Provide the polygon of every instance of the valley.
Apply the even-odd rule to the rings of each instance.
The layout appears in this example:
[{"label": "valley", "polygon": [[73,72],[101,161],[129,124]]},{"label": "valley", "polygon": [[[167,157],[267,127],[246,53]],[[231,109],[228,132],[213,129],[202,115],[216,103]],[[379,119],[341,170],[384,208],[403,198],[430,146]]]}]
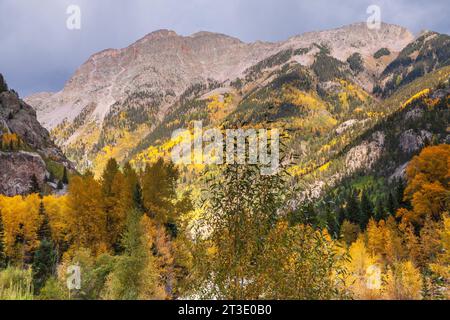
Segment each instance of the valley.
[{"label": "valley", "polygon": [[[107,49],[94,54],[76,70],[61,91],[36,93],[23,99],[0,78],[0,299],[8,299],[202,299],[301,299],[324,300],[347,299],[449,299],[449,252],[450,88],[450,36],[427,30],[417,35],[402,27],[384,23],[375,31],[362,22],[333,29],[300,34],[279,42],[247,42],[222,34],[202,31],[185,37],[169,30],[156,30],[123,49]],[[182,128],[194,145],[199,133],[213,129],[221,139],[232,130],[271,132],[280,140],[280,160],[274,173],[266,175],[260,163],[206,163],[194,150],[182,164],[172,162],[178,141],[173,134]],[[67,271],[75,264],[83,269],[82,290],[70,290],[65,285]],[[277,161],[273,140],[258,148],[264,150]],[[17,287],[9,285],[11,279],[21,279]],[[196,148],[203,150],[205,139]]]}]

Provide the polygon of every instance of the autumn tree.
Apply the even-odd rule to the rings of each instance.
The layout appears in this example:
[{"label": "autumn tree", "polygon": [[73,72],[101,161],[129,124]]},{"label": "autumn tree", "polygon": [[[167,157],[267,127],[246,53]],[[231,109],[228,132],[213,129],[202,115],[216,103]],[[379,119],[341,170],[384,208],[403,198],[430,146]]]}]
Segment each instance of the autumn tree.
[{"label": "autumn tree", "polygon": [[105,196],[109,196],[112,194],[111,189],[115,178],[117,173],[119,172],[119,166],[117,162],[114,158],[110,158],[108,161],[101,178],[102,191]]},{"label": "autumn tree", "polygon": [[441,248],[437,254],[436,259],[429,265],[432,275],[433,281],[439,289],[435,291],[440,295],[444,294],[443,298],[450,299],[450,293],[448,289],[450,286],[450,216],[446,213],[443,219],[443,224],[438,233],[440,237],[440,244]]},{"label": "autumn tree", "polygon": [[341,231],[341,236],[344,241],[347,245],[351,245],[357,238],[360,232],[360,229],[359,225],[353,223],[347,220],[344,220],[343,224],[342,222],[340,233]]},{"label": "autumn tree", "polygon": [[258,261],[261,257],[270,232],[276,224],[278,217],[278,211],[286,200],[286,177],[283,170],[273,175],[262,175],[260,168],[256,165],[247,165],[227,164],[222,168],[222,172],[208,183],[208,189],[205,193],[205,213],[203,227],[209,230],[207,240],[200,236],[198,243],[204,245],[209,254],[207,259],[204,255],[197,256],[196,265],[201,275],[202,282],[199,286],[208,286],[210,290],[204,296],[234,299],[248,299],[260,297],[263,289],[259,282],[255,281],[258,273]]},{"label": "autumn tree", "polygon": [[354,243],[352,243],[348,250],[349,258],[344,264],[346,270],[349,275],[344,279],[347,287],[351,292],[355,299],[376,299],[381,297],[381,279],[372,279],[372,281],[378,281],[378,283],[374,283],[373,287],[367,286],[369,279],[368,271],[371,268],[378,268],[382,267],[378,263],[378,256],[370,253],[364,241],[363,237],[359,237]]},{"label": "autumn tree", "polygon": [[28,263],[32,261],[33,253],[40,243],[36,235],[40,225],[39,209],[40,199],[38,194],[33,194],[25,197],[20,196],[10,197],[5,197],[0,195],[0,206],[4,229],[4,237],[5,251],[10,263],[20,265],[25,262]]},{"label": "autumn tree", "polygon": [[387,272],[385,280],[385,297],[392,300],[416,300],[421,299],[422,279],[420,272],[409,260],[404,262],[399,262],[392,265]]},{"label": "autumn tree", "polygon": [[124,229],[127,212],[133,207],[132,196],[132,191],[123,173],[119,169],[119,167],[115,159],[110,159],[103,173],[101,181],[103,201],[103,209],[106,216],[106,227],[110,245],[117,251],[120,245],[119,242],[120,235]]},{"label": "autumn tree", "polygon": [[420,154],[412,159],[406,170],[407,180],[407,184],[404,197],[404,201],[411,201],[412,207],[412,211],[403,211],[402,218],[412,222],[419,226],[423,225],[427,217],[435,220],[439,220],[444,212],[450,207],[449,199],[448,195],[450,191],[449,184],[450,145],[444,144],[435,146],[424,148]]},{"label": "autumn tree", "polygon": [[268,299],[298,299],[319,300],[342,299],[347,297],[346,290],[343,285],[345,270],[343,263],[347,257],[327,233],[316,230],[310,226],[298,225],[290,227],[286,222],[280,222],[271,231],[266,241],[262,256],[255,271],[256,282],[260,285],[261,296]]},{"label": "autumn tree", "polygon": [[142,225],[142,214],[138,211],[134,210],[129,214],[125,231],[121,240],[121,244],[124,249],[123,255],[119,256],[112,272],[108,278],[105,298],[120,300],[130,300],[164,298],[163,291],[159,282],[158,271],[154,262],[154,259],[144,242],[144,231]]},{"label": "autumn tree", "polygon": [[369,223],[368,223],[366,231],[367,239],[367,249],[372,256],[382,256],[385,252],[384,248],[385,248],[384,234],[383,230],[384,222],[385,221],[381,220],[377,223],[374,219],[370,219]]},{"label": "autumn tree", "polygon": [[67,220],[68,228],[70,233],[69,240],[76,248],[90,248],[94,254],[107,251],[109,247],[107,228],[107,216],[103,208],[102,194],[101,185],[96,181],[92,173],[88,172],[83,176],[76,176],[72,178],[69,186],[67,202],[68,200],[69,213]]}]

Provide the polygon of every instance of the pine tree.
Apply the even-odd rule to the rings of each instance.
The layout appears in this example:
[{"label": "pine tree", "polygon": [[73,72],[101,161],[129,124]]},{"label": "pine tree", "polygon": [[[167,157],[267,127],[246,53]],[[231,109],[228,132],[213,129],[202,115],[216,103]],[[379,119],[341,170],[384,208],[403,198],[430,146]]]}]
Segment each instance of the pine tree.
[{"label": "pine tree", "polygon": [[152,218],[156,219],[160,223],[164,224],[171,219],[172,219],[175,213],[175,209],[174,200],[176,200],[176,185],[179,175],[179,173],[175,166],[172,162],[165,162],[161,157],[157,162],[146,167],[142,181],[142,195],[144,206],[147,211],[146,213]]},{"label": "pine tree", "polygon": [[156,262],[144,242],[145,237],[142,222],[143,213],[134,210],[129,213],[126,225],[126,229],[121,238],[121,245],[124,249],[123,254],[118,257],[117,262],[111,274],[106,292],[107,298],[117,300],[135,300],[147,295],[151,297],[156,297],[158,293],[160,285],[158,270]]},{"label": "pine tree", "polygon": [[369,199],[365,191],[362,194],[361,198],[360,209],[360,219],[359,224],[362,230],[364,230],[369,220],[373,213],[373,209],[372,204]]},{"label": "pine tree", "polygon": [[356,193],[352,190],[351,190],[347,200],[346,211],[346,217],[350,222],[358,224],[360,223],[359,211],[360,211],[359,205]]},{"label": "pine tree", "polygon": [[388,196],[387,209],[387,213],[390,215],[395,215],[396,211],[396,207],[394,198],[391,192],[389,192]]},{"label": "pine tree", "polygon": [[339,218],[334,213],[329,204],[327,204],[325,209],[326,211],[327,226],[329,232],[333,237],[338,238],[340,229]]},{"label": "pine tree", "polygon": [[375,219],[376,221],[385,220],[386,218],[385,207],[384,209],[383,202],[380,200],[378,200],[376,205],[375,212]]},{"label": "pine tree", "polygon": [[405,185],[402,179],[400,179],[397,181],[396,192],[396,199],[397,206],[398,208],[402,207],[406,207],[407,203],[402,199],[404,199],[404,195]]},{"label": "pine tree", "polygon": [[133,202],[135,209],[140,211],[143,212],[144,210],[142,195],[142,189],[138,181],[134,186],[133,191]]},{"label": "pine tree", "polygon": [[50,240],[52,239],[51,230],[49,219],[47,213],[46,213],[44,204],[42,200],[41,199],[39,210],[39,215],[42,220],[40,227],[38,231],[38,239],[41,240]]},{"label": "pine tree", "polygon": [[63,184],[67,185],[69,182],[68,176],[67,169],[65,166],[63,170],[63,175],[61,181]]},{"label": "pine tree", "polygon": [[39,211],[39,215],[42,220],[38,233],[38,239],[40,240],[40,244],[34,255],[32,268],[33,272],[33,281],[35,292],[39,293],[40,289],[44,286],[46,281],[54,274],[56,265],[57,255],[51,236],[51,229],[47,213],[46,213],[43,201],[41,200]]},{"label": "pine tree", "polygon": [[34,173],[31,177],[30,186],[30,193],[39,193],[41,192],[41,188],[37,178],[35,174]]},{"label": "pine tree", "polygon": [[338,215],[337,213],[339,227],[340,229],[340,227],[346,218],[346,211],[344,207],[342,206],[340,206],[338,210]]},{"label": "pine tree", "polygon": [[33,281],[35,293],[39,293],[40,289],[44,286],[46,281],[53,275],[55,271],[56,259],[56,253],[53,244],[51,240],[43,239],[45,240],[41,240],[40,244],[37,250],[34,255],[33,263],[32,267],[33,273]]}]

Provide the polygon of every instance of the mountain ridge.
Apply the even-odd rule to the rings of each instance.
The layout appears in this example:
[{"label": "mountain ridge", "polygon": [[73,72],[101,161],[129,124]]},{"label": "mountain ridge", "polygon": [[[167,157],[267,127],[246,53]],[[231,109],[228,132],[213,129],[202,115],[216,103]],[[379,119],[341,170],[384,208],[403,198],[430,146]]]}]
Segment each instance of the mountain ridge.
[{"label": "mountain ridge", "polygon": [[[89,168],[100,169],[105,157],[114,156],[121,161],[129,157],[131,151],[176,109],[176,105],[195,99],[208,99],[216,95],[231,95],[234,107],[242,100],[244,96],[272,81],[276,75],[293,64],[314,70],[315,74],[320,73],[318,88],[324,86],[336,76],[345,78],[369,94],[377,84],[378,76],[415,37],[406,28],[383,23],[380,30],[369,30],[365,24],[357,23],[339,28],[316,32],[309,32],[291,37],[284,41],[272,43],[259,41],[248,43],[226,35],[203,31],[187,36],[181,36],[170,30],[158,30],[148,34],[125,48],[104,50],[93,55],[75,72],[62,91],[55,93],[39,93],[26,98],[27,102],[36,108],[40,122],[51,131],[56,141],[71,159],[75,160],[81,169]],[[390,54],[378,59],[374,58],[375,53],[383,48],[387,48]]]},{"label": "mountain ridge", "polygon": [[[252,61],[248,62],[243,67],[239,67],[239,63],[234,64],[230,69],[237,69],[239,72],[228,72],[227,75],[220,77],[220,73],[211,72],[210,76],[214,75],[219,81],[232,80],[242,75],[245,69],[271,55],[282,50],[294,47],[306,47],[317,41],[324,41],[320,36],[325,37],[330,34],[345,34],[349,39],[348,31],[355,27],[359,30],[369,30],[361,23],[357,23],[339,28],[316,32],[309,32],[291,37],[285,41],[270,43],[272,42],[260,42],[245,43],[236,38],[228,36],[223,34],[201,31],[188,36],[180,36],[173,31],[169,30],[158,30],[148,34],[127,47],[120,49],[107,49],[94,54],[84,63],[80,67],[66,84],[62,91],[54,93],[44,93],[47,95],[54,95],[61,92],[73,90],[72,86],[77,79],[77,75],[84,72],[84,69],[90,64],[96,64],[98,60],[107,58],[114,59],[121,55],[130,55],[131,50],[137,59],[139,52],[135,51],[136,46],[144,45],[149,42],[153,44],[156,42],[170,38],[186,41],[186,39],[199,39],[205,36],[227,40],[239,46],[256,47],[258,52],[262,51],[259,56]],[[25,98],[25,100],[36,107],[43,123],[47,128],[51,129],[58,124],[47,120],[43,111],[41,97],[42,93],[38,93]],[[406,29],[398,26],[383,24],[381,29],[389,31],[392,29],[400,33],[405,33],[407,41],[412,40],[413,35]],[[395,49],[401,50],[405,43],[395,41]],[[344,58],[341,53],[341,62]],[[106,112],[101,112],[102,117]],[[371,30],[366,33],[371,34]],[[118,70],[119,75],[122,70]],[[161,50],[165,50],[164,46]],[[45,100],[49,99],[46,96]]]}]

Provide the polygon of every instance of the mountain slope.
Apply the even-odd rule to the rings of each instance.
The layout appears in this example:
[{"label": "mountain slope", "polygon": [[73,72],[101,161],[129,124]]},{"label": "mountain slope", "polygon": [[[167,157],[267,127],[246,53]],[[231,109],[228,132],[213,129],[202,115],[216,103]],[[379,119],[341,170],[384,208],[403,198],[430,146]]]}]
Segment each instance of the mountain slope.
[{"label": "mountain slope", "polygon": [[[363,24],[355,24],[328,31],[307,33],[279,43],[244,43],[237,39],[223,35],[203,32],[186,37],[180,36],[171,31],[163,30],[152,33],[126,48],[117,50],[109,49],[94,55],[80,67],[61,92],[37,94],[27,98],[27,102],[36,108],[39,120],[47,127],[68,156],[75,161],[80,169],[92,168],[97,172],[102,168],[108,157],[113,156],[121,161],[130,157],[130,152],[136,148],[141,149],[149,144],[149,138],[169,118],[176,118],[175,112],[196,103],[205,104],[216,96],[228,95],[233,99],[229,106],[232,110],[245,95],[268,84],[284,66],[294,64],[313,69],[322,83],[332,80],[338,75],[370,93],[375,84],[377,76],[414,37],[405,29],[398,26],[383,24],[382,29],[376,32],[371,31]],[[375,61],[373,55],[384,46],[391,52],[390,56],[382,61]],[[329,72],[330,68],[335,68],[335,72]]]},{"label": "mountain slope", "polygon": [[371,176],[382,179],[384,187],[395,180],[404,178],[405,169],[408,162],[427,145],[434,144],[450,144],[450,67],[445,67],[416,80],[400,89],[390,98],[384,101],[383,105],[388,111],[393,104],[398,106],[395,110],[367,126],[364,130],[357,130],[350,128],[352,139],[341,149],[327,158],[327,165],[325,170],[318,168],[307,172],[299,178],[300,189],[304,191],[301,195],[300,200],[315,199],[321,195],[324,190],[336,188],[342,180],[357,181],[360,177]]},{"label": "mountain slope", "polygon": [[9,90],[1,74],[0,75],[0,194],[10,195],[23,194],[28,192],[32,186],[32,180],[33,174],[36,178],[36,182],[43,188],[56,188],[56,185],[47,179],[51,176],[61,176],[63,166],[70,170],[74,170],[73,164],[67,160],[59,148],[53,143],[47,130],[42,127],[37,120],[35,111],[30,106],[19,99],[17,93]]},{"label": "mountain slope", "polygon": [[383,72],[380,78],[380,85],[373,91],[383,96],[387,97],[400,87],[403,86],[424,75],[445,66],[450,65],[450,50],[447,49],[450,47],[450,36],[428,31],[422,33],[419,37],[405,47],[400,53],[397,58],[390,63]]}]

